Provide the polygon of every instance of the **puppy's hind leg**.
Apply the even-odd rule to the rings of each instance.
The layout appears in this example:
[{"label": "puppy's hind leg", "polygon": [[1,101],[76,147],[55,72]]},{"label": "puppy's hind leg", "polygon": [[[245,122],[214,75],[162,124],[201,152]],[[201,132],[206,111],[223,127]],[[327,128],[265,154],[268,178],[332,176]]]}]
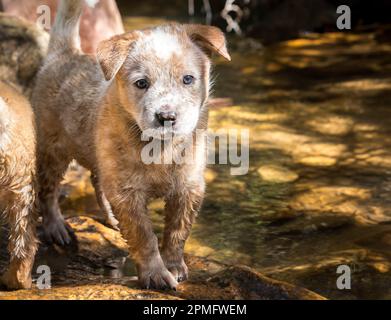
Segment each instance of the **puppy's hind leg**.
[{"label": "puppy's hind leg", "polygon": [[60,245],[70,244],[73,237],[73,232],[70,226],[65,221],[62,215],[58,201],[60,183],[67,168],[71,160],[67,155],[62,152],[60,148],[53,148],[53,144],[51,147],[45,149],[42,145],[39,152],[38,161],[39,197],[40,209],[42,213],[44,234],[46,241],[50,243],[53,242]]},{"label": "puppy's hind leg", "polygon": [[11,257],[10,264],[5,274],[1,277],[0,282],[5,285],[8,289],[26,289],[31,287],[31,274],[38,242],[36,235],[36,226],[37,216],[34,204],[33,203],[33,196],[31,190],[24,190],[26,194],[21,194],[16,200],[17,205],[14,206],[8,210],[7,216],[10,229],[10,236],[8,248]]},{"label": "puppy's hind leg", "polygon": [[92,183],[95,190],[95,192],[98,204],[100,208],[104,213],[106,216],[106,223],[111,226],[116,230],[119,230],[118,224],[119,224],[118,220],[115,217],[110,204],[103,192],[99,182],[98,176],[96,175],[97,174],[91,173],[91,183]]}]

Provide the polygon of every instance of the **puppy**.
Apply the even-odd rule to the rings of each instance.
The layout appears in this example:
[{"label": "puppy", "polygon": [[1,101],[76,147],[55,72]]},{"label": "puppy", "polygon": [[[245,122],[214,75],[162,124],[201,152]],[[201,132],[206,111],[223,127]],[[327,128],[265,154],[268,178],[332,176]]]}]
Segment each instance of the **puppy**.
[{"label": "puppy", "polygon": [[[62,1],[52,30],[48,56],[39,74],[32,100],[36,115],[38,131],[38,173],[40,188],[39,195],[46,233],[54,242],[65,243],[70,240],[58,203],[58,187],[63,174],[70,161],[74,159],[91,171],[98,201],[106,211],[112,210],[119,223],[120,230],[128,243],[131,255],[136,263],[140,284],[147,288],[175,288],[178,282],[188,278],[188,270],[183,258],[183,250],[195,216],[201,205],[204,193],[203,173],[206,161],[205,130],[194,143],[197,129],[207,129],[207,101],[209,93],[210,53],[215,52],[230,60],[223,33],[217,28],[208,26],[171,24],[141,31],[129,32],[104,41],[98,46],[97,59],[81,54],[78,35],[78,25],[83,5],[81,0]],[[171,144],[163,150],[162,155],[170,149],[174,155],[178,152],[180,144],[189,143],[194,150],[191,162],[189,156],[180,164],[147,164],[142,157],[143,150],[149,142],[142,136],[147,132],[159,140],[170,134],[173,138]],[[147,214],[147,202],[154,197],[163,197],[166,203],[165,212],[165,227],[161,250]]]},{"label": "puppy", "polygon": [[37,247],[36,229],[35,231],[37,216],[35,203],[36,181],[35,138],[34,117],[29,102],[10,85],[0,82],[0,212],[10,227],[9,249],[10,259],[10,264],[5,274],[1,277],[0,282],[10,289],[31,288],[31,272]]}]

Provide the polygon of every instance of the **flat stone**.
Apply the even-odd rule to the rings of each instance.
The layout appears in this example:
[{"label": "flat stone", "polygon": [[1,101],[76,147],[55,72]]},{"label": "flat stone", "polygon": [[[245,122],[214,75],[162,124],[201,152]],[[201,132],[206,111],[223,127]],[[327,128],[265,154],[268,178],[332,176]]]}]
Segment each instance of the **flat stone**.
[{"label": "flat stone", "polygon": [[277,183],[285,183],[292,182],[298,179],[298,175],[295,172],[288,169],[284,167],[276,165],[266,165],[259,168],[258,172],[261,177],[263,181]]},{"label": "flat stone", "polygon": [[331,166],[335,165],[336,161],[336,159],[331,157],[321,156],[309,156],[307,157],[306,157],[299,159],[299,163],[310,166],[319,166],[324,167]]}]

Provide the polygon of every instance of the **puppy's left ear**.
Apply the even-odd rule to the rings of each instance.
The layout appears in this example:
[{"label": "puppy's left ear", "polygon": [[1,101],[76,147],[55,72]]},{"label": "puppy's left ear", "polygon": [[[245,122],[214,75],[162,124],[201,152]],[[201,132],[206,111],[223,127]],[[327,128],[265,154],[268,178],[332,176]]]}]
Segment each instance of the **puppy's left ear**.
[{"label": "puppy's left ear", "polygon": [[204,50],[208,53],[217,53],[226,59],[226,60],[231,61],[231,58],[229,54],[227,49],[225,35],[220,29],[216,27],[197,24],[188,24],[183,26],[188,36],[198,45]]},{"label": "puppy's left ear", "polygon": [[97,59],[99,63],[104,74],[106,80],[108,81],[114,78],[117,73],[122,66],[131,49],[133,42],[140,36],[135,32],[130,32],[123,34],[114,36],[110,38],[99,43],[97,50]]}]

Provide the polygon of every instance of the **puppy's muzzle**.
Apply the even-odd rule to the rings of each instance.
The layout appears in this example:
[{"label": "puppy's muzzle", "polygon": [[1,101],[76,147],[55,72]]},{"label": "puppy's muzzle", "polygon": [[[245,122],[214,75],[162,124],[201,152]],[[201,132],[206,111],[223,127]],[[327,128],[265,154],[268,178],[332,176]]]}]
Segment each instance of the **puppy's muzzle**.
[{"label": "puppy's muzzle", "polygon": [[172,111],[162,111],[164,112],[160,112],[156,113],[156,117],[160,125],[163,126],[168,124],[172,126],[174,126],[176,122],[177,116],[176,112]]}]

